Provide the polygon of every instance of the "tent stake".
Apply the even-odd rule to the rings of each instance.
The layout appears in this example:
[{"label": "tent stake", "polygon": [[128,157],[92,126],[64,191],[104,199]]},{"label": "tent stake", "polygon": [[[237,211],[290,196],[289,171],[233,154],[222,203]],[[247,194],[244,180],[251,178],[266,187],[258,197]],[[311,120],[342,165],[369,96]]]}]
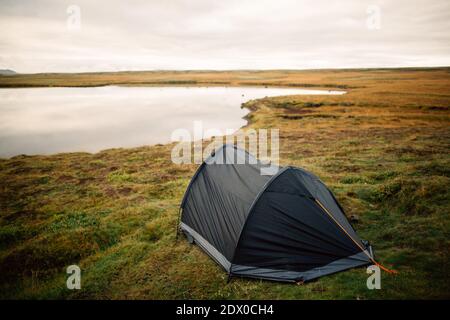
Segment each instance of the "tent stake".
[{"label": "tent stake", "polygon": [[179,234],[179,228],[181,216],[181,212],[182,210],[181,205],[178,212],[178,218],[176,226],[176,236],[175,243],[177,243]]}]

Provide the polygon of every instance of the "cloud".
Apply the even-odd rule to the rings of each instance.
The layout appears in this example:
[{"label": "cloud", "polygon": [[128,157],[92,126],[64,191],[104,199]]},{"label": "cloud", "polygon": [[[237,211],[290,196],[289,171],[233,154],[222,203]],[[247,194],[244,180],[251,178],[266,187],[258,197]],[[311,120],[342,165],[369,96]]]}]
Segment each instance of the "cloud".
[{"label": "cloud", "polygon": [[[278,0],[240,1],[191,1],[183,0],[161,1],[48,1],[43,0],[20,2],[7,0],[0,2],[0,68],[10,68],[20,72],[61,72],[172,69],[243,69],[377,67],[390,66],[431,66],[450,65],[450,4],[447,0],[379,1],[355,0],[339,1],[311,0],[301,1]],[[67,29],[67,8],[72,4],[79,6],[81,13],[81,31]],[[367,27],[369,4],[380,9],[380,28],[373,30]]]}]

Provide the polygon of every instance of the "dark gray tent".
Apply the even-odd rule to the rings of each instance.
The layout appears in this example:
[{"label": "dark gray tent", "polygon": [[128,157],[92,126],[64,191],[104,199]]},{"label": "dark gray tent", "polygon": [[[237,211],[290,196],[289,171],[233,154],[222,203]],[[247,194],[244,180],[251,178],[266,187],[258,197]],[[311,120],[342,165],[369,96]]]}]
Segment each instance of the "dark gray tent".
[{"label": "dark gray tent", "polygon": [[292,282],[304,282],[325,275],[356,267],[374,263],[372,249],[367,242],[361,240],[347,220],[341,207],[329,189],[314,175],[300,168],[290,167],[280,168],[276,174],[271,176],[261,175],[262,164],[245,151],[237,148],[233,145],[224,145],[213,153],[199,168],[189,184],[181,205],[182,212],[180,227],[191,242],[195,242],[232,276],[241,276]]}]

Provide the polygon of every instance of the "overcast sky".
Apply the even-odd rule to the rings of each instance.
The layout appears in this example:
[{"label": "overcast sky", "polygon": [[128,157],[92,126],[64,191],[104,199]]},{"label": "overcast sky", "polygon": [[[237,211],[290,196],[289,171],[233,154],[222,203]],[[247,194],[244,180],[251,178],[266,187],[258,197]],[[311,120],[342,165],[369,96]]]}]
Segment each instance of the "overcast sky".
[{"label": "overcast sky", "polygon": [[363,67],[450,66],[450,0],[393,0],[389,1],[343,0],[339,1],[303,0],[244,1],[240,0],[203,1],[191,0],[79,1],[51,0],[0,0],[0,69],[8,68],[22,73],[174,69],[287,69]]}]

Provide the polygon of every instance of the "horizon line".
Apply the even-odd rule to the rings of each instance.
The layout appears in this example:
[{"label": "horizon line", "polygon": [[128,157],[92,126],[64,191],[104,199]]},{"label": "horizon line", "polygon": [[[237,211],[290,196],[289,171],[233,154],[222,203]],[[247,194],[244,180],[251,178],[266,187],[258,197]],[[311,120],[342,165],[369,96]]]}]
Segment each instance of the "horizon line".
[{"label": "horizon line", "polygon": [[440,66],[409,66],[395,67],[391,66],[377,67],[359,67],[315,68],[288,68],[254,69],[213,69],[154,69],[132,70],[117,70],[91,71],[69,72],[54,71],[50,72],[34,72],[26,73],[18,72],[10,68],[0,68],[0,70],[14,71],[14,74],[8,75],[0,75],[1,76],[27,75],[50,74],[71,74],[116,73],[128,73],[151,72],[259,72],[282,71],[289,71],[293,72],[300,71],[320,71],[337,70],[341,71],[360,70],[388,70],[409,69],[413,70],[418,69],[441,69],[450,68],[450,65],[444,65]]}]

